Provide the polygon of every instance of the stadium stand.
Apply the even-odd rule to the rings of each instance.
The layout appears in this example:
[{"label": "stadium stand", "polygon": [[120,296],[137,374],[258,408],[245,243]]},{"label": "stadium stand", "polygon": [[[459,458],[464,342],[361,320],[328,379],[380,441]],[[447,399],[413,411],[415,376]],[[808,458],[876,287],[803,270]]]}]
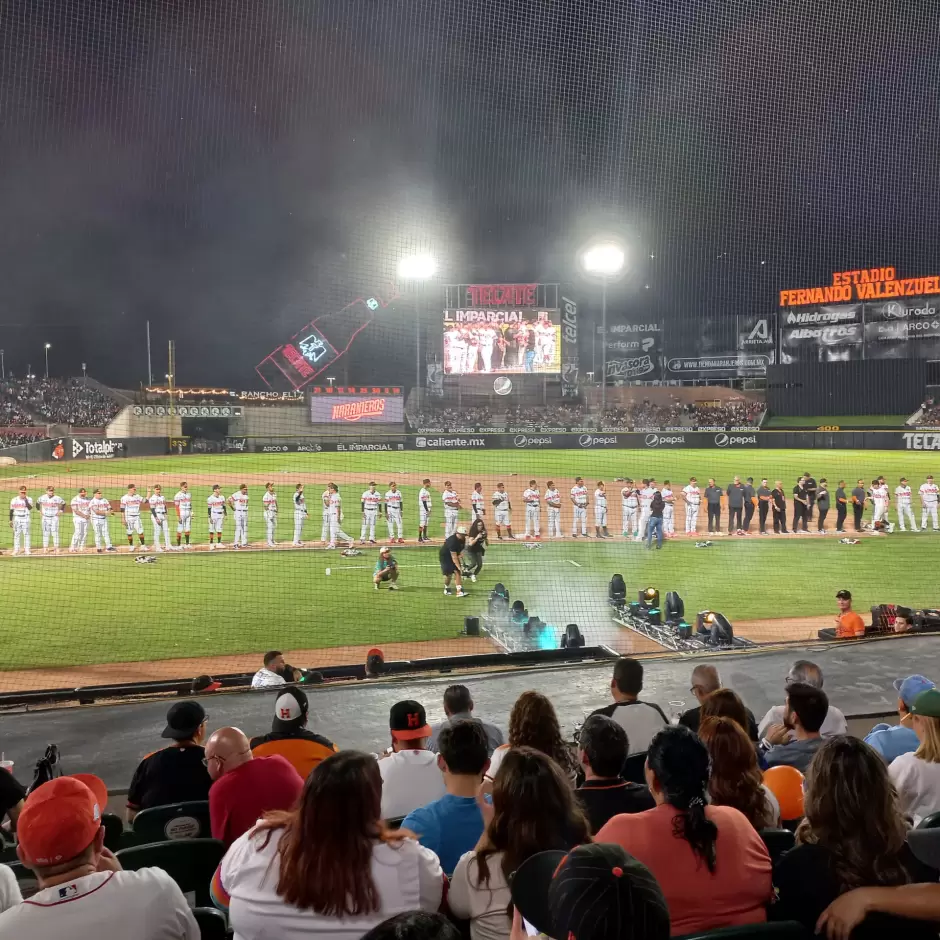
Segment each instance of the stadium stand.
[{"label": "stadium stand", "polygon": [[0,386],[0,425],[29,426],[46,423],[73,425],[88,428],[102,428],[114,418],[122,405],[103,388],[78,378],[61,379],[44,378],[29,380],[6,379]]}]

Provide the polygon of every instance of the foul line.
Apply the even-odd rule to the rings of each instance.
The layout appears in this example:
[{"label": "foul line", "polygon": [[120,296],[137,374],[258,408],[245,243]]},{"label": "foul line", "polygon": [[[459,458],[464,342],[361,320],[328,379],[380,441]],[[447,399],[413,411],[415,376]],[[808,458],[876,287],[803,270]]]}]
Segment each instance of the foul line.
[{"label": "foul line", "polygon": [[568,559],[568,563],[574,566],[579,568],[582,567],[580,564],[572,560]]}]

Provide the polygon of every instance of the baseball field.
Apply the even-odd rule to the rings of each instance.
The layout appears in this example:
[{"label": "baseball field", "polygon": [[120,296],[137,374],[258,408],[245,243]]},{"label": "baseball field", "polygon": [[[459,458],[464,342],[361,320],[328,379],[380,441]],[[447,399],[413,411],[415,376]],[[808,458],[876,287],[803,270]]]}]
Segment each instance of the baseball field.
[{"label": "baseball field", "polygon": [[[684,536],[667,542],[660,553],[620,537],[619,477],[670,479],[677,493],[692,475],[726,486],[735,474],[783,481],[787,493],[804,470],[835,485],[885,474],[892,490],[903,474],[915,489],[914,512],[920,525],[918,487],[928,473],[940,474],[940,462],[929,453],[752,450],[522,451],[196,456],[7,467],[0,470],[0,497],[6,505],[22,483],[35,500],[51,483],[68,504],[79,487],[100,488],[115,504],[131,481],[142,491],[158,482],[169,499],[186,479],[193,495],[193,550],[160,554],[154,564],[136,564],[117,513],[109,520],[115,554],[68,554],[73,516],[62,515],[59,555],[42,554],[39,517],[32,518],[32,556],[12,558],[12,530],[0,538],[0,595],[6,688],[118,681],[257,668],[259,652],[272,647],[290,651],[295,665],[312,667],[378,645],[391,647],[397,657],[485,648],[488,640],[456,641],[465,615],[482,613],[491,585],[501,580],[531,611],[554,626],[576,621],[590,642],[604,642],[624,651],[650,651],[633,633],[611,623],[604,599],[612,573],[623,573],[629,593],[648,585],[681,592],[688,613],[707,607],[725,613],[740,633],[760,642],[809,639],[834,616],[834,593],[843,586],[853,590],[859,611],[878,601],[933,606],[938,602],[930,575],[940,558],[940,533],[894,533],[843,546],[835,535],[723,537],[705,550]],[[565,495],[578,474],[592,490],[599,479],[609,483],[611,540],[572,540],[570,505],[561,513],[565,539],[527,551],[521,541],[491,543],[482,576],[466,598],[444,597],[436,555],[444,531],[440,492],[449,479],[468,507],[472,483],[482,481],[487,498],[498,481],[507,484],[517,535],[525,528],[521,494],[533,477],[542,489],[550,478]],[[345,530],[359,541],[359,496],[372,479],[383,493],[395,479],[404,493],[405,544],[394,546],[401,569],[400,592],[375,591],[371,582],[376,546],[351,559],[321,548],[320,494],[331,479],[344,497]],[[250,495],[249,551],[231,551],[232,520],[225,520],[225,551],[207,551],[206,497],[217,482],[227,497],[244,481]],[[431,477],[434,496],[433,546],[416,545],[418,488],[423,477]],[[266,548],[260,499],[267,481],[276,483],[281,509],[275,550]],[[308,548],[291,550],[293,485],[305,482],[310,513],[303,536]],[[143,513],[148,546],[153,542],[149,513]],[[546,632],[546,644],[557,645],[557,631]],[[676,532],[684,530],[681,510],[677,510]],[[386,540],[385,525],[380,521],[376,538]]]}]

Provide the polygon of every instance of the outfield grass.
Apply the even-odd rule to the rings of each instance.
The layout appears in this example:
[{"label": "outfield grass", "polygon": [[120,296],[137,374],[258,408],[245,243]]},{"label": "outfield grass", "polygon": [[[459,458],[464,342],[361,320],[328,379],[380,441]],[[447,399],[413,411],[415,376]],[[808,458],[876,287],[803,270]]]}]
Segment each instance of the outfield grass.
[{"label": "outfield grass", "polygon": [[[3,612],[4,668],[87,664],[254,652],[270,647],[303,648],[448,638],[460,632],[465,614],[482,612],[487,591],[500,580],[534,612],[553,624],[574,621],[589,629],[607,628],[604,598],[610,574],[621,571],[631,592],[648,583],[683,594],[689,612],[711,606],[736,620],[815,615],[832,611],[835,590],[851,587],[861,610],[880,600],[936,606],[933,575],[940,552],[940,535],[929,533],[864,539],[857,547],[817,538],[718,540],[712,549],[697,549],[689,542],[669,543],[658,553],[624,541],[546,544],[536,553],[512,544],[495,544],[487,555],[485,575],[468,599],[442,598],[434,548],[400,547],[403,590],[397,594],[373,591],[369,575],[376,551],[348,560],[324,551],[163,554],[155,565],[137,565],[129,555],[0,559],[0,608]],[[79,485],[101,485],[114,500],[131,479],[142,487],[160,480],[171,497],[181,479],[202,474],[222,474],[229,494],[238,475],[268,475],[279,483],[282,505],[298,478],[307,482],[312,514],[304,537],[320,539],[317,498],[326,480],[333,477],[347,496],[347,532],[358,537],[358,496],[364,486],[349,475],[373,473],[381,485],[405,472],[406,536],[414,538],[416,480],[427,473],[439,491],[445,475],[503,476],[516,499],[530,476],[566,478],[579,473],[589,480],[648,475],[683,481],[694,472],[701,481],[712,475],[724,486],[734,473],[791,480],[804,469],[833,480],[886,474],[892,485],[903,472],[916,487],[927,472],[940,473],[931,453],[820,451],[675,451],[651,451],[328,454],[198,457],[88,463],[76,466],[60,492],[68,501]],[[0,499],[10,500],[14,476],[36,475],[27,481],[34,497],[42,491],[47,475],[64,476],[64,466],[4,468]],[[197,541],[205,542],[204,502],[208,486],[193,486]],[[250,540],[263,540],[259,483],[251,482],[253,504]],[[291,513],[282,511],[279,540],[290,540]],[[114,544],[122,545],[119,518],[111,519]],[[63,546],[71,536],[71,517],[62,519]],[[39,542],[39,521],[33,520],[33,550]],[[11,536],[8,528],[0,546],[7,553]],[[619,506],[613,506],[612,530],[619,520]]]},{"label": "outfield grass", "polygon": [[875,415],[859,416],[853,415],[831,416],[810,416],[806,417],[792,416],[773,416],[764,423],[763,428],[771,430],[776,429],[818,427],[859,428],[903,428],[910,414],[902,415]]}]

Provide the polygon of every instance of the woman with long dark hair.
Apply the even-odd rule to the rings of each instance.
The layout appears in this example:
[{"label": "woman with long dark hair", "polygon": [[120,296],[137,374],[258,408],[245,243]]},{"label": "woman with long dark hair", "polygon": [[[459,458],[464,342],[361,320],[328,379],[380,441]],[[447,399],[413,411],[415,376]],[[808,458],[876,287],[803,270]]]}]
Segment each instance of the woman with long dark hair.
[{"label": "woman with long dark hair", "polygon": [[554,706],[547,697],[536,691],[528,691],[521,694],[515,703],[511,712],[508,727],[508,743],[499,747],[494,751],[487,777],[494,779],[502,761],[510,749],[521,746],[534,748],[556,761],[571,782],[575,781],[578,771],[578,765],[573,751],[563,740]]},{"label": "woman with long dark hair", "polygon": [[464,569],[464,575],[474,582],[482,571],[487,540],[487,532],[484,520],[477,517],[470,525],[463,555]]},{"label": "woman with long dark hair", "polygon": [[673,936],[766,920],[766,906],[772,897],[771,862],[763,841],[744,815],[733,807],[707,804],[710,761],[705,745],[687,727],[666,727],[653,738],[647,754],[646,778],[657,807],[640,813],[615,815],[595,836],[595,841],[617,843],[647,866],[659,882],[669,905]]},{"label": "woman with long dark hair", "polygon": [[475,849],[460,859],[452,876],[448,901],[452,913],[458,918],[470,919],[471,940],[504,940],[509,937],[511,926],[510,876],[531,854],[552,849],[567,851],[573,847],[590,841],[588,823],[576,801],[569,783],[556,762],[534,748],[519,746],[508,751],[492,787],[492,803],[479,800],[486,827]]},{"label": "woman with long dark hair", "polygon": [[[779,902],[773,907],[773,919],[800,921],[812,933],[820,915],[834,899],[847,891],[864,886],[898,886],[914,881],[936,881],[936,873],[918,863],[906,845],[907,826],[882,757],[862,741],[846,735],[827,739],[814,756],[805,777],[804,818],[796,832],[796,847],[779,858],[773,873]],[[903,931],[905,938],[922,935]]]},{"label": "woman with long dark hair", "polygon": [[436,854],[418,844],[411,832],[387,830],[380,814],[382,781],[375,757],[358,751],[342,751],[322,761],[308,777],[297,808],[287,812],[269,813],[255,828],[234,841],[213,877],[212,894],[217,906],[227,911],[236,937],[243,940],[276,936],[285,940],[358,937],[393,914],[413,910],[437,911],[443,896],[444,876]]}]

